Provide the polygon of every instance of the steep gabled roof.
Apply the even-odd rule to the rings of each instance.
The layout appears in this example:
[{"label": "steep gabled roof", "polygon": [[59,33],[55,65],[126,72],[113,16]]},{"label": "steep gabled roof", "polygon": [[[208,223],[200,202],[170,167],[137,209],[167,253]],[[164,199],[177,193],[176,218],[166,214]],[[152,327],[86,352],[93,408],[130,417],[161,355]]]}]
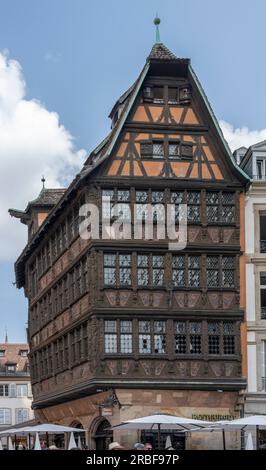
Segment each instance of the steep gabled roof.
[{"label": "steep gabled roof", "polygon": [[[162,62],[162,64],[169,63],[188,67],[190,78],[199,92],[213,124],[215,131],[222,143],[225,152],[228,157],[228,161],[233,171],[245,185],[249,183],[250,179],[242,169],[237,166],[230,149],[226,141],[205,93],[194,71],[189,63],[189,59],[178,59],[163,43],[156,43],[152,48],[145,65],[136,81],[118,100],[119,103],[124,103],[124,107],[122,112],[108,136],[91,152],[84,164],[83,168],[77,175],[57,203],[52,209],[47,217],[31,240],[21,253],[16,263],[16,275],[18,287],[22,287],[24,275],[24,262],[38,242],[43,233],[48,225],[53,222],[70,197],[80,186],[83,180],[97,168],[107,159],[109,158],[114,147],[117,141],[124,124],[133,106],[140,89],[149,71],[150,67],[153,62]],[[113,112],[117,104],[117,102],[111,112]]]},{"label": "steep gabled roof", "polygon": [[176,55],[169,50],[163,43],[155,43],[152,48],[150,53],[147,59],[147,61],[152,59],[159,60],[175,60],[177,59]]},{"label": "steep gabled roof", "polygon": [[55,189],[51,189],[43,188],[37,198],[29,202],[26,211],[27,213],[27,209],[31,206],[53,206],[57,203],[64,193],[65,189],[61,188]]}]

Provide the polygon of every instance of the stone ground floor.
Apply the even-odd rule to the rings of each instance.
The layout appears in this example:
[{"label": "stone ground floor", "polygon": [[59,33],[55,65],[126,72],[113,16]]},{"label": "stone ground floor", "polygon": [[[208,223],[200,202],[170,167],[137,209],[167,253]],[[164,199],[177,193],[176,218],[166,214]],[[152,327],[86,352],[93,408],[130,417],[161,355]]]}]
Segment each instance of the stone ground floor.
[{"label": "stone ground floor", "polygon": [[[43,422],[49,422],[82,428],[86,430],[84,440],[90,449],[104,449],[113,440],[128,448],[132,447],[134,443],[141,440],[152,441],[156,446],[157,433],[150,431],[145,432],[128,430],[113,431],[109,429],[123,421],[153,414],[164,413],[179,416],[213,421],[217,420],[238,418],[242,409],[242,396],[236,391],[162,390],[116,389],[111,391],[100,391],[92,395],[45,408],[36,410],[36,418]],[[181,449],[223,449],[223,443],[222,432],[205,433],[183,433],[164,431],[161,438],[163,443],[170,434],[172,444]],[[226,434],[226,448],[231,449],[239,449],[240,445],[239,433],[227,433]]]}]

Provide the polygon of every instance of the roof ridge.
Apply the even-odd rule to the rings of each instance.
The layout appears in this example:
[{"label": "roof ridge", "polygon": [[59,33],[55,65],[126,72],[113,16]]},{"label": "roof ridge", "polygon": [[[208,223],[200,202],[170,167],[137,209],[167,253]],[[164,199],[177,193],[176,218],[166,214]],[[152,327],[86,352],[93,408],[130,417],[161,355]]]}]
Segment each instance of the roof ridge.
[{"label": "roof ridge", "polygon": [[164,60],[176,60],[177,58],[177,56],[172,52],[161,42],[160,43],[156,43],[154,44],[148,57],[147,56],[147,61],[151,59]]}]

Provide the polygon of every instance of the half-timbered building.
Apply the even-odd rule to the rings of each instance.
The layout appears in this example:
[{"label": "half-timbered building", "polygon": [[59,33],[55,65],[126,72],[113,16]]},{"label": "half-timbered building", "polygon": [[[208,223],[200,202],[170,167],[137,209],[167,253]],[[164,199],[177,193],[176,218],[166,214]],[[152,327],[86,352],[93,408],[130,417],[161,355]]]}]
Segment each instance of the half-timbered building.
[{"label": "half-timbered building", "polygon": [[[179,59],[158,41],[152,48],[144,67],[134,84],[117,100],[111,112],[111,132],[88,157],[81,171],[65,191],[60,192],[44,188],[38,198],[29,204],[26,211],[12,211],[12,215],[18,217],[30,227],[28,243],[16,262],[17,288],[23,287],[29,302],[29,324],[30,362],[35,411],[40,420],[82,426],[87,429],[87,441],[90,446],[99,448],[107,444],[110,426],[130,418],[161,412],[203,419],[229,419],[238,415],[242,407],[242,393],[246,385],[244,309],[245,290],[243,253],[244,191],[249,179],[235,163],[202,87],[188,59]],[[163,239],[133,239],[133,218],[143,220],[148,203],[162,207],[173,203],[178,224],[179,203],[187,204],[187,246],[181,251],[170,251],[167,236]],[[101,222],[106,215],[105,201],[108,196],[111,206],[118,203],[137,208],[131,221],[132,238],[102,239],[100,226],[99,238],[85,239],[79,236],[80,208],[85,202],[99,206]],[[128,446],[135,436],[127,434],[114,436]],[[197,447],[199,437],[186,442],[186,447]],[[155,211],[154,224],[161,214]],[[173,435],[174,442],[185,438]]]}]

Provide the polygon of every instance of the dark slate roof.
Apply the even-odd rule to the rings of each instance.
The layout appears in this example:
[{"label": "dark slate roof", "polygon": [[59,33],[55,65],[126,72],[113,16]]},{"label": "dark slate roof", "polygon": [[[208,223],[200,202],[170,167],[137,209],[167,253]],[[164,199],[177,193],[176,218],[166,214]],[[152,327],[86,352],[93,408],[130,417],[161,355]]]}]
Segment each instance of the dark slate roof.
[{"label": "dark slate roof", "polygon": [[49,189],[43,188],[37,198],[29,202],[26,211],[26,213],[28,209],[33,206],[52,206],[56,205],[65,192],[65,189],[61,188],[57,189]]},{"label": "dark slate roof", "polygon": [[177,58],[164,44],[160,43],[156,43],[152,48],[152,49],[147,59],[148,60],[152,59],[161,60],[176,60]]}]

